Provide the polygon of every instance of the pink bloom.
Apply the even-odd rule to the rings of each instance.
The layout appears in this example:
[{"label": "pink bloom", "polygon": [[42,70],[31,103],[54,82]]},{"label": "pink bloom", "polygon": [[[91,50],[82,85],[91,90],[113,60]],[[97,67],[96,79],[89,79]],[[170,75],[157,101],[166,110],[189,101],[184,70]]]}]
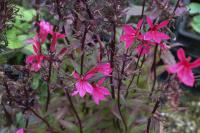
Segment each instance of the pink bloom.
[{"label": "pink bloom", "polygon": [[85,95],[87,91],[90,95],[91,94],[93,93],[93,89],[92,85],[87,81],[95,74],[93,73],[87,73],[83,76],[81,76],[76,72],[74,70],[73,75],[73,76],[76,80],[77,78],[77,81],[75,85],[75,89],[77,89],[71,94],[74,95],[75,95],[79,93],[80,96],[82,97],[86,96]]},{"label": "pink bloom", "polygon": [[56,43],[58,39],[63,38],[66,36],[63,34],[57,33],[59,32],[54,32],[52,36],[52,41],[50,47],[50,51],[53,52],[55,51]]},{"label": "pink bloom", "polygon": [[99,73],[100,73],[106,76],[110,76],[111,71],[112,73],[112,67],[111,69],[110,63],[101,63],[97,65],[97,66],[90,70],[90,72],[96,73],[94,72]]},{"label": "pink bloom", "polygon": [[31,65],[31,71],[33,71],[37,72],[41,69],[42,65],[42,62],[45,58],[45,56],[41,55],[29,55],[28,57],[27,55],[26,62],[26,63]]},{"label": "pink bloom", "polygon": [[46,39],[48,34],[53,34],[53,27],[50,23],[43,20],[42,19],[39,23],[39,29],[40,27],[39,34],[41,41],[41,43],[44,43]]},{"label": "pink bloom", "polygon": [[26,63],[31,65],[31,71],[33,71],[38,72],[40,69],[42,65],[42,62],[45,58],[45,56],[41,54],[41,46],[39,42],[38,41],[37,36],[33,38],[32,41],[34,43],[33,45],[33,49],[35,54],[33,55],[31,55],[27,56],[26,61]]},{"label": "pink bloom", "polygon": [[149,53],[151,48],[151,46],[147,41],[143,41],[143,43],[138,45],[136,49],[137,54],[140,55],[141,53],[141,57],[142,56]]},{"label": "pink bloom", "polygon": [[77,81],[75,85],[75,91],[71,94],[74,95],[75,95],[79,93],[79,94],[83,98],[87,91],[89,94],[93,94],[93,91],[94,87],[90,84],[88,80],[93,77],[96,73],[101,73],[106,76],[109,76],[112,71],[112,68],[110,67],[110,63],[101,63],[103,64],[99,64],[95,67],[90,70],[84,75],[80,75],[76,72],[74,70],[73,75],[73,77],[78,80]]},{"label": "pink bloom", "polygon": [[153,25],[153,24],[152,20],[148,17],[146,19],[148,24],[150,27],[149,31],[144,34],[144,40],[152,41],[150,40],[152,40],[158,43],[159,43],[163,40],[166,40],[171,38],[166,34],[158,31],[160,29],[168,25],[169,21],[167,20],[164,21],[159,24]]},{"label": "pink bloom", "polygon": [[17,129],[16,133],[24,133],[24,129],[22,128],[18,130]]},{"label": "pink bloom", "polygon": [[100,101],[105,99],[106,97],[104,96],[110,95],[110,92],[104,87],[102,85],[105,79],[104,78],[100,80],[96,83],[98,84],[94,84],[93,87],[93,92],[92,97],[94,102],[98,105]]},{"label": "pink bloom", "polygon": [[129,48],[133,43],[135,39],[141,39],[139,40],[143,39],[143,37],[140,31],[141,25],[142,27],[143,20],[141,19],[138,23],[136,28],[135,30],[132,26],[128,25],[123,26],[123,30],[125,33],[126,34],[122,35],[121,34],[120,41],[125,41],[126,45],[126,48]]},{"label": "pink bloom", "polygon": [[167,71],[170,73],[177,73],[177,75],[180,81],[186,85],[191,86],[191,88],[194,84],[194,80],[195,80],[193,75],[192,68],[195,68],[200,66],[200,59],[198,59],[192,63],[190,63],[191,57],[186,58],[185,55],[184,51],[181,47],[177,52],[177,54],[179,61],[177,64],[172,65],[168,65],[167,67]]}]

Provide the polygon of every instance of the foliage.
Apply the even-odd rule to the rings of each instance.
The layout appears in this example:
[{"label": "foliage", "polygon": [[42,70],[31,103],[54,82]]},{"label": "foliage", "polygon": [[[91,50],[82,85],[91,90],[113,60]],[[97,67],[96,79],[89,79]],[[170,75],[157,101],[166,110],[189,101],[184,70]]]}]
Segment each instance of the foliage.
[{"label": "foliage", "polygon": [[[25,59],[21,65],[4,65],[5,61],[2,62],[0,77],[0,102],[2,106],[0,116],[6,120],[0,126],[0,132],[10,132],[21,131],[33,133],[64,133],[68,132],[93,133],[97,132],[110,133],[119,133],[168,132],[170,133],[175,130],[171,128],[179,122],[175,121],[173,124],[174,118],[173,113],[180,113],[173,110],[182,108],[178,106],[183,104],[180,98],[183,94],[180,88],[180,82],[190,86],[194,85],[195,78],[191,69],[199,66],[199,60],[191,63],[189,57],[186,58],[183,49],[179,49],[177,62],[170,51],[173,37],[173,28],[177,17],[183,9],[183,5],[170,0],[160,1],[96,0],[61,0],[49,1],[51,0],[37,1],[25,1],[30,3],[25,6],[17,6],[20,15],[15,17],[14,28],[7,30],[8,46],[11,50],[0,55],[0,60],[16,54],[16,52],[22,52],[27,54]],[[167,74],[161,83],[160,76],[166,73],[166,67],[168,72],[178,74],[172,75]],[[177,126],[176,131],[180,132],[185,130]],[[163,112],[172,114],[164,117]],[[193,79],[188,81],[184,79]],[[29,42],[30,46],[26,46]]]},{"label": "foliage", "polygon": [[200,19],[200,14],[199,16],[200,12],[200,4],[198,3],[193,2],[188,5],[189,11],[191,15],[195,15],[192,17],[192,20],[191,25],[195,32],[196,31],[198,33],[200,33],[200,23],[199,25]]},{"label": "foliage", "polygon": [[18,16],[16,18],[15,22],[13,26],[14,27],[7,31],[8,44],[8,48],[13,49],[20,48],[24,47],[23,53],[24,52],[28,54],[32,53],[32,51],[31,46],[24,46],[27,45],[26,42],[27,39],[32,37],[33,35],[34,34],[30,34],[30,30],[32,26],[32,25],[29,24],[33,18],[36,14],[36,11],[33,9],[24,9],[23,7],[17,6],[15,6],[19,9]]},{"label": "foliage", "polygon": [[13,0],[1,0],[0,11],[0,51],[1,49],[1,48],[6,46],[8,42],[7,43],[6,36],[6,30],[12,26],[12,22],[15,18],[16,13],[17,15],[17,11],[18,11],[13,2]]}]

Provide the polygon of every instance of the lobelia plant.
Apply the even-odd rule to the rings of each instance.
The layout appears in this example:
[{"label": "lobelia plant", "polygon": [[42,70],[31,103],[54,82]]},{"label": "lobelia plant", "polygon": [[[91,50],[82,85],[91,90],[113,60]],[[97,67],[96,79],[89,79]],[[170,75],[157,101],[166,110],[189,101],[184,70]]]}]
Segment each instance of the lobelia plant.
[{"label": "lobelia plant", "polygon": [[[143,1],[141,15],[135,27],[131,24],[126,24],[122,23],[121,5],[124,1],[108,1],[103,13],[97,6],[102,7],[101,3],[95,4],[92,0],[90,4],[87,0],[73,1],[74,9],[68,12],[64,8],[67,1],[53,1],[52,9],[53,15],[58,14],[55,18],[58,23],[54,22],[49,22],[40,18],[38,13],[35,24],[36,32],[35,36],[25,42],[32,44],[34,53],[26,57],[24,70],[28,73],[22,80],[25,87],[22,94],[15,94],[10,92],[13,86],[9,84],[9,81],[4,80],[4,85],[6,89],[7,99],[17,104],[18,108],[23,110],[23,115],[26,116],[26,124],[15,133],[32,132],[48,132],[52,133],[73,132],[87,133],[100,132],[138,133],[143,132],[150,133],[154,121],[160,122],[156,123],[159,128],[162,126],[160,118],[161,105],[168,102],[173,102],[173,106],[177,106],[180,93],[179,81],[180,82],[193,87],[195,80],[192,69],[200,66],[200,58],[190,64],[190,57],[186,58],[183,48],[178,50],[177,54],[179,61],[175,64],[174,60],[170,58],[174,63],[165,62],[160,68],[159,63],[163,55],[170,52],[170,42],[172,35],[171,27],[175,18],[176,9],[179,8],[179,0],[175,5],[173,12],[168,12],[169,16],[163,18],[160,16],[154,17],[145,14],[145,6],[149,2]],[[177,74],[178,80],[174,80],[177,76],[167,76],[167,82],[157,82],[157,76],[166,70],[170,74]],[[31,91],[33,87],[34,100],[33,104],[29,105],[30,97],[27,89],[28,87]],[[27,113],[38,119],[32,122]],[[25,102],[17,102],[19,97],[25,98]],[[100,32],[109,37],[106,42]],[[159,1],[153,3],[149,3],[160,7]],[[76,118],[72,118],[72,112]],[[68,16],[63,15],[69,12]],[[122,28],[122,33],[118,30]],[[138,118],[134,117],[139,114]],[[45,124],[40,127],[41,123]],[[163,11],[166,12],[168,8]]]}]

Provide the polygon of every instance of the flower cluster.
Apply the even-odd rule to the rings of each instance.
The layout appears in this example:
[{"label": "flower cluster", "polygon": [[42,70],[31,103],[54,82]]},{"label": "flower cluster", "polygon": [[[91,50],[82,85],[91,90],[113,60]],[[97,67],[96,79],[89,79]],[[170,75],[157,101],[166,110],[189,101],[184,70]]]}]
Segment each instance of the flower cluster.
[{"label": "flower cluster", "polygon": [[[142,28],[142,26],[143,20],[140,20],[137,25],[136,29],[134,29],[131,25],[127,25],[123,26],[124,35],[121,35],[120,40],[120,41],[124,41],[126,45],[126,48],[128,48],[136,41],[140,42],[140,43],[136,48],[136,52],[140,55],[144,55],[149,53],[152,46],[156,46],[154,45],[160,46],[161,49],[167,49],[167,47],[164,43],[164,41],[170,39],[170,37],[166,34],[160,31],[161,28],[163,28],[168,25],[169,21],[170,20],[166,20],[164,21],[159,24],[153,24],[152,20],[148,17],[146,17],[146,21],[149,27],[147,32],[144,33],[140,32],[145,30],[140,28]],[[189,63],[191,59],[190,57],[186,58],[185,55],[184,51],[182,48],[178,50],[177,54],[180,61],[177,64],[173,65],[168,65],[167,67],[167,71],[170,73],[177,73],[179,80],[186,85],[191,86],[195,85],[194,84],[194,81],[195,79],[193,75],[192,68],[199,67],[200,65],[200,59],[198,59],[194,62],[193,63]]]},{"label": "flower cluster", "polygon": [[155,26],[152,21],[149,17],[146,17],[147,25],[148,23],[149,28],[147,32],[144,33],[140,32],[145,30],[143,28],[142,30],[143,21],[144,23],[143,19],[139,20],[139,21],[135,30],[131,25],[127,25],[123,26],[123,28],[124,34],[120,36],[120,41],[124,41],[127,49],[135,42],[139,42],[141,43],[137,46],[136,51],[138,54],[139,55],[144,55],[149,53],[150,51],[151,46],[155,45],[159,45],[162,49],[164,44],[165,45],[163,42],[165,40],[167,40],[171,38],[166,34],[160,31],[160,29],[168,25],[169,21],[167,20],[164,21],[159,24],[155,24]]},{"label": "flower cluster", "polygon": [[[113,71],[112,70],[109,63],[101,63],[103,64],[99,64],[87,72],[83,75],[79,75],[75,70],[73,73],[74,78],[77,80],[75,84],[75,90],[72,95],[74,95],[78,94],[82,97],[84,97],[86,93],[92,95],[93,101],[97,104],[99,104],[100,101],[105,99],[105,96],[110,95],[110,92],[103,86],[102,85],[105,80],[105,77],[111,75],[109,74]],[[98,73],[100,73],[104,75],[104,78],[102,78],[95,84],[96,83],[92,83],[92,84],[88,81],[93,77]]]},{"label": "flower cluster", "polygon": [[[52,37],[50,46],[49,53],[51,53],[55,52],[56,46],[56,44],[57,40],[65,37],[65,35],[60,33],[56,32],[53,31],[53,26],[49,23],[42,20],[37,24],[39,27],[39,31],[35,36],[34,38],[28,40],[28,42],[33,44],[33,46],[34,54],[32,55],[27,56],[26,61],[27,64],[31,65],[31,71],[33,71],[37,72],[41,69],[42,65],[42,62],[49,59],[48,55],[44,55],[41,48],[42,46],[42,44],[44,44],[46,40],[48,35],[51,35]],[[62,54],[65,49],[66,48],[63,48],[61,54]]]}]

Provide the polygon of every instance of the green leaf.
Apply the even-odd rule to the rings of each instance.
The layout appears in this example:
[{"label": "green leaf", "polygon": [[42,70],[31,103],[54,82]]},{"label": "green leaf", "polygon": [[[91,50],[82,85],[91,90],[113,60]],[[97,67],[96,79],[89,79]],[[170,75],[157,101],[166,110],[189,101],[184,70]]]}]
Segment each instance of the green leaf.
[{"label": "green leaf", "polygon": [[47,83],[43,82],[38,89],[39,89],[39,93],[38,91],[39,95],[39,102],[41,105],[45,105],[46,101],[47,93],[47,88],[48,90],[47,85]]},{"label": "green leaf", "polygon": [[16,114],[16,121],[19,126],[20,127],[24,127],[25,123],[25,120],[24,120],[22,112],[20,112]]},{"label": "green leaf", "polygon": [[29,31],[32,26],[29,22],[29,20],[30,22],[35,15],[36,15],[36,11],[33,9],[26,9],[22,7],[18,6],[17,7],[19,10],[19,16],[16,16],[16,20],[14,24],[13,28],[7,31],[8,47],[8,48],[13,49],[24,47],[24,50],[22,52],[26,54],[30,54],[33,53],[33,50],[31,45],[24,46],[27,39],[33,37],[34,35],[34,33],[30,33]]},{"label": "green leaf", "polygon": [[193,17],[191,25],[194,30],[198,33],[200,33],[200,15],[195,16]]},{"label": "green leaf", "polygon": [[37,89],[39,87],[40,83],[40,78],[41,78],[40,74],[34,74],[32,82],[32,87],[33,89]]},{"label": "green leaf", "polygon": [[9,49],[4,51],[0,53],[0,64],[3,64],[7,62],[7,60],[8,60],[13,57],[15,57],[17,53],[21,52],[22,48],[18,48],[20,49],[15,49],[9,50]]},{"label": "green leaf", "polygon": [[19,10],[18,14],[20,14],[15,18],[17,19],[25,21],[31,21],[34,16],[36,15],[36,11],[33,9],[26,9],[20,6],[17,6],[17,7]]},{"label": "green leaf", "polygon": [[200,4],[198,3],[193,2],[191,3],[190,3],[188,7],[189,9],[190,14],[195,14],[200,13]]}]

